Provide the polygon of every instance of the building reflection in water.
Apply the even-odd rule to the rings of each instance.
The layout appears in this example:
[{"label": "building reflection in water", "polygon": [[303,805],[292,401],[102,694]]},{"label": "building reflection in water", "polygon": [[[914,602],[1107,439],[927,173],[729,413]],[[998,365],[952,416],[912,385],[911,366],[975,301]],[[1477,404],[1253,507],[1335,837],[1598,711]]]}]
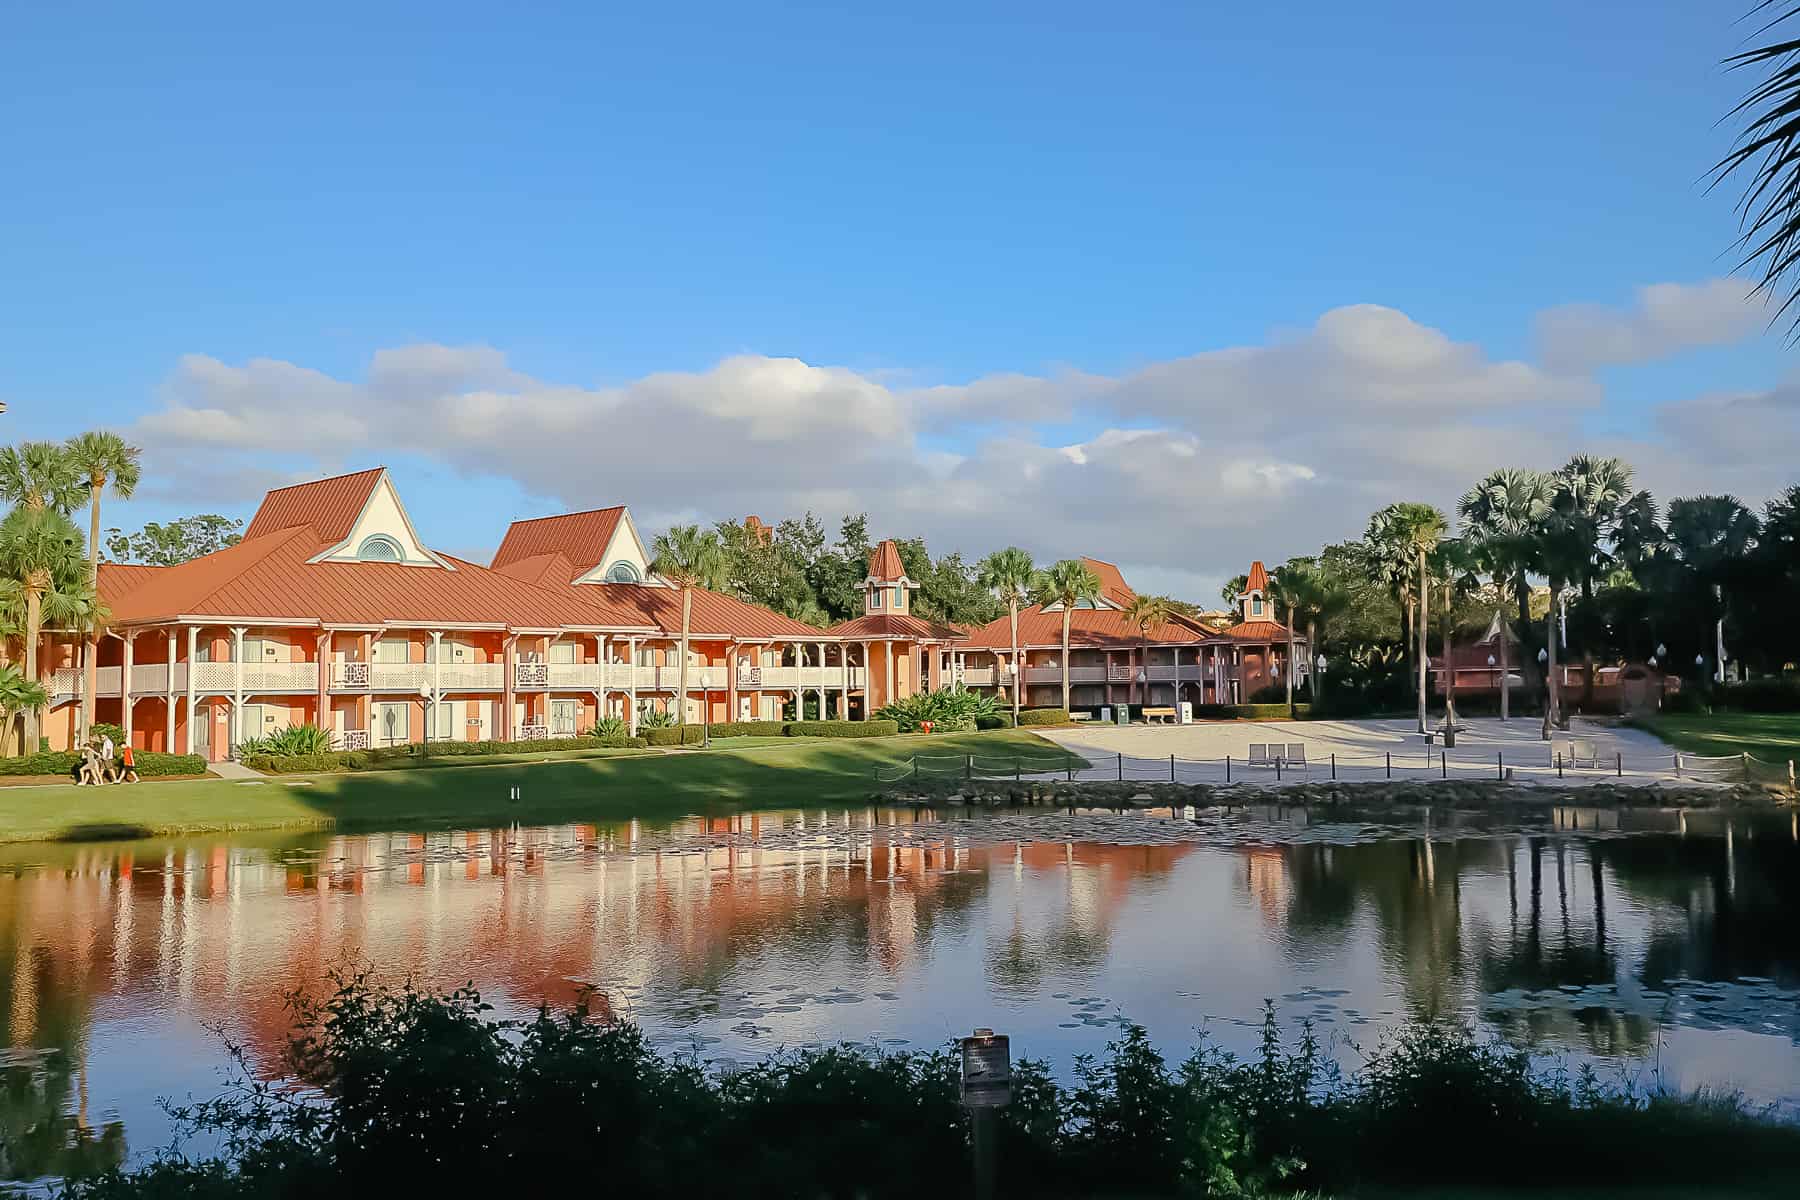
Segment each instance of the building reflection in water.
[{"label": "building reflection in water", "polygon": [[[883,1018],[914,1034],[936,1038],[984,1004],[1000,1004],[1043,1037],[1076,1024],[1044,1016],[1068,990],[1105,985],[1109,1005],[1150,1022],[1165,1014],[1170,969],[1201,979],[1217,1010],[1252,1016],[1260,996],[1373,968],[1357,1002],[1429,1019],[1471,1012],[1538,1042],[1611,1055],[1643,1054],[1657,1033],[1657,998],[1676,980],[1764,980],[1764,990],[1800,988],[1800,849],[1787,825],[1750,827],[1715,814],[1641,814],[1561,809],[1541,831],[1497,835],[1462,825],[1345,844],[1304,829],[1304,815],[1271,810],[1261,818],[1302,835],[1284,845],[1122,844],[1094,841],[987,842],[908,810],[756,813],[652,827],[638,823],[357,836],[260,837],[5,850],[0,866],[0,960],[7,1090],[0,1118],[14,1178],[72,1139],[97,1156],[122,1152],[115,1105],[93,1121],[86,1081],[97,1042],[172,1094],[217,1078],[197,1026],[220,1026],[271,1068],[288,1029],[287,993],[320,986],[334,968],[370,966],[385,978],[451,986],[471,981],[505,1008],[569,1004],[592,986],[610,1009],[668,1030],[733,1029],[755,1045],[864,1035],[871,1011],[829,1007],[879,996],[894,1002]],[[1763,1031],[1767,1014],[1746,1001],[1714,1021]],[[1203,1015],[1185,1010],[1163,1036],[1184,1038]]]}]

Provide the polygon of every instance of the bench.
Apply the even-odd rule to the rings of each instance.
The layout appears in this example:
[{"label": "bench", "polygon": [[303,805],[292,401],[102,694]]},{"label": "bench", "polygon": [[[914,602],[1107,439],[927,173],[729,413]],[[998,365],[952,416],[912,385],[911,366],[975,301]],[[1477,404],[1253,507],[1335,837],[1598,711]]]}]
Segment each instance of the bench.
[{"label": "bench", "polygon": [[1586,768],[1598,769],[1603,765],[1595,744],[1585,740],[1574,740],[1567,745],[1565,761],[1570,768]]},{"label": "bench", "polygon": [[1249,747],[1245,763],[1252,767],[1282,767],[1307,769],[1305,747],[1303,743],[1278,744],[1251,743]]},{"label": "bench", "polygon": [[1177,717],[1176,710],[1172,707],[1146,707],[1142,710],[1145,721],[1150,723],[1161,722],[1174,723]]}]

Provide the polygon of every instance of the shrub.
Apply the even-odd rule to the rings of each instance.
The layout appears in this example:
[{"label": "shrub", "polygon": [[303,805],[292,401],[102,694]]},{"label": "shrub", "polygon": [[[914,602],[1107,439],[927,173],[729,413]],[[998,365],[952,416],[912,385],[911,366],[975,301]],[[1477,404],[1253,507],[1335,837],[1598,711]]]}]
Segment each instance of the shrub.
[{"label": "shrub", "polygon": [[947,732],[972,730],[980,718],[995,716],[1000,710],[996,696],[955,687],[948,687],[916,694],[893,701],[875,712],[875,718],[894,721],[901,732],[916,732],[928,721],[935,731]]},{"label": "shrub", "polygon": [[328,752],[306,755],[279,755],[261,754],[243,757],[243,764],[252,769],[274,774],[327,772],[336,770],[405,769],[421,766],[429,759],[462,758],[609,748],[643,748],[646,744],[643,738],[622,737],[610,738],[586,737],[506,742],[484,741],[475,742],[441,741],[352,752]]},{"label": "shrub", "polygon": [[878,719],[863,722],[849,721],[803,721],[789,722],[783,732],[788,736],[805,736],[829,738],[854,738],[896,736],[899,731],[897,721]]},{"label": "shrub", "polygon": [[249,769],[268,774],[303,774],[324,773],[349,769],[351,759],[359,757],[362,752],[328,752],[311,755],[280,755],[260,754],[246,755],[241,760],[242,764]]},{"label": "shrub", "polygon": [[711,727],[711,736],[715,738],[727,738],[752,736],[767,737],[782,736],[785,728],[785,722],[778,720],[748,720],[742,721],[714,723]]},{"label": "shrub", "polygon": [[[1289,717],[1289,709],[1285,703],[1269,704],[1201,705],[1194,708],[1195,719],[1240,720],[1256,720],[1285,719]],[[1303,704],[1295,704],[1293,715],[1295,719],[1308,719],[1312,714],[1312,706]]]},{"label": "shrub", "polygon": [[1068,710],[1060,708],[1023,709],[1018,716],[1018,727],[1070,724],[1071,718]]},{"label": "shrub", "polygon": [[312,724],[301,724],[258,738],[245,739],[238,747],[239,758],[254,754],[282,757],[318,755],[331,752],[334,748],[334,735]]},{"label": "shrub", "polygon": [[623,717],[609,715],[600,717],[590,732],[590,736],[601,738],[610,738],[625,737],[630,735],[629,722]]},{"label": "shrub", "polygon": [[674,746],[701,745],[705,737],[704,727],[696,725],[645,726],[640,724],[642,735],[649,746]]},{"label": "shrub", "polygon": [[118,746],[125,744],[124,730],[121,725],[104,722],[95,722],[91,727],[91,737],[98,739],[108,737]]},{"label": "shrub", "polygon": [[1703,689],[1696,687],[1687,687],[1680,691],[1664,694],[1661,711],[1672,714],[1707,714],[1711,712]]},{"label": "shrub", "polygon": [[[48,775],[72,776],[81,756],[73,751],[55,752],[46,751],[39,754],[0,759],[0,775],[19,776]],[[208,762],[201,756],[178,755],[159,752],[134,752],[135,768],[141,778],[147,778],[206,774]]]},{"label": "shrub", "polygon": [[1800,682],[1789,678],[1764,677],[1718,688],[1715,693],[1715,707],[1742,712],[1777,713],[1800,712]]},{"label": "shrub", "polygon": [[1013,728],[1013,719],[1010,712],[1001,712],[990,715],[978,717],[976,721],[976,729],[981,730],[989,730]]},{"label": "shrub", "polygon": [[638,721],[639,730],[667,728],[672,727],[676,724],[675,715],[669,711],[650,708],[644,708],[639,712]]}]

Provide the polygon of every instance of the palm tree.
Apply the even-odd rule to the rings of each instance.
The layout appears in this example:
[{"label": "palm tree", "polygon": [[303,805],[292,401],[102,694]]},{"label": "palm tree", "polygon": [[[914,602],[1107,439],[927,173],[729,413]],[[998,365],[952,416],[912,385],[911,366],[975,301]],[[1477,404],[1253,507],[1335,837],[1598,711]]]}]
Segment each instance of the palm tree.
[{"label": "palm tree", "polygon": [[[86,480],[90,498],[89,580],[94,592],[98,594],[98,570],[101,528],[101,496],[110,481],[114,496],[125,501],[131,497],[140,479],[139,459],[141,452],[118,435],[107,431],[89,431],[71,438],[67,444],[67,453],[76,471]],[[92,726],[97,682],[98,629],[88,639],[81,714],[81,729],[84,735]]]},{"label": "palm tree", "polygon": [[1429,504],[1403,501],[1389,506],[1371,518],[1371,541],[1378,545],[1391,548],[1388,553],[1404,548],[1413,559],[1418,613],[1417,631],[1418,731],[1422,733],[1427,729],[1426,699],[1428,675],[1427,647],[1429,620],[1429,583],[1428,556],[1446,533],[1447,523],[1444,514]]},{"label": "palm tree", "polygon": [[1285,673],[1285,701],[1290,719],[1294,714],[1295,645],[1295,612],[1300,585],[1300,570],[1296,565],[1283,564],[1270,573],[1270,598],[1275,607],[1278,621],[1283,608],[1287,614],[1287,669]]},{"label": "palm tree", "polygon": [[1622,459],[1577,455],[1555,474],[1553,502],[1562,509],[1573,549],[1578,553],[1582,619],[1580,632],[1584,664],[1583,707],[1592,706],[1594,682],[1594,660],[1593,647],[1594,580],[1612,568],[1613,558],[1611,551],[1622,509],[1632,495],[1632,470]]},{"label": "palm tree", "polygon": [[[1782,300],[1772,319],[1777,321],[1800,296],[1793,272],[1800,259],[1800,140],[1796,139],[1794,122],[1800,98],[1800,40],[1779,37],[1724,59],[1731,69],[1770,69],[1768,74],[1726,117],[1749,119],[1731,151],[1711,171],[1712,186],[1741,170],[1748,174],[1738,207],[1740,233],[1735,245],[1742,255],[1739,268],[1761,262],[1762,275],[1754,291]],[[1765,15],[1771,8],[1782,7],[1762,26],[1761,34],[1799,14],[1800,5],[1787,0],[1760,0],[1750,12]],[[1799,316],[1792,330],[1800,333]]]},{"label": "palm tree", "polygon": [[[1352,599],[1346,586],[1320,563],[1310,558],[1291,560],[1278,572],[1293,601],[1291,628],[1303,619],[1306,625],[1308,653],[1316,656],[1319,651],[1319,631],[1350,606]],[[1323,672],[1309,670],[1312,698],[1315,703],[1320,699],[1323,682]]]},{"label": "palm tree", "polygon": [[1472,546],[1462,539],[1452,538],[1440,542],[1432,555],[1433,573],[1442,589],[1443,605],[1443,644],[1446,714],[1445,746],[1453,746],[1456,721],[1455,694],[1455,677],[1453,659],[1456,622],[1455,606],[1473,591],[1478,581],[1477,574],[1478,559]]},{"label": "palm tree", "polygon": [[1548,477],[1537,471],[1508,468],[1491,472],[1461,499],[1458,510],[1468,542],[1479,566],[1491,575],[1496,591],[1502,722],[1510,719],[1510,680],[1507,623],[1504,616],[1504,599],[1507,587],[1515,589],[1521,630],[1529,625],[1529,590],[1525,571],[1533,560],[1533,541],[1550,500],[1551,491]]},{"label": "palm tree", "polygon": [[[1141,661],[1147,663],[1151,627],[1168,626],[1177,616],[1191,616],[1198,610],[1192,605],[1165,595],[1136,595],[1123,613],[1127,621],[1138,626],[1141,638]],[[1147,683],[1144,702],[1149,703]]]},{"label": "palm tree", "polygon": [[1011,655],[1013,678],[1011,693],[1014,722],[1016,727],[1021,706],[1021,690],[1023,682],[1018,635],[1018,614],[1020,601],[1027,595],[1037,573],[1030,554],[1019,547],[1009,547],[988,554],[978,565],[977,584],[1006,600],[1009,615]]},{"label": "palm tree", "polygon": [[[24,605],[24,669],[27,679],[38,681],[38,646],[45,619],[54,625],[69,625],[89,618],[92,596],[82,586],[82,548],[80,532],[66,516],[52,508],[20,507],[0,523],[0,575]],[[35,751],[39,734],[41,705],[25,709],[25,752]]]},{"label": "palm tree", "polygon": [[1061,605],[1062,708],[1068,710],[1070,703],[1070,638],[1072,610],[1083,601],[1091,603],[1099,597],[1102,585],[1098,576],[1086,562],[1078,559],[1066,559],[1057,562],[1036,576],[1031,589],[1031,600],[1044,608]]},{"label": "palm tree", "polygon": [[42,685],[11,664],[0,665],[0,729],[3,733],[4,741],[0,741],[0,754],[10,754],[14,717],[29,710],[40,709],[48,703],[48,696]]},{"label": "palm tree", "polygon": [[677,724],[686,723],[688,692],[688,665],[693,593],[696,587],[712,589],[724,586],[727,563],[722,544],[715,532],[690,525],[673,527],[655,539],[650,570],[681,590],[682,602],[678,679],[681,711]]},{"label": "palm tree", "polygon": [[[1700,644],[1715,646],[1723,640],[1724,603],[1723,584],[1728,565],[1750,553],[1761,531],[1757,516],[1732,496],[1710,495],[1676,499],[1669,505],[1666,534],[1669,556],[1682,566],[1709,619]],[[1722,673],[1723,662],[1716,662],[1717,669]]]},{"label": "palm tree", "polygon": [[85,497],[85,482],[64,445],[60,443],[40,441],[0,448],[0,499],[13,506],[36,510],[49,509],[68,515]]},{"label": "palm tree", "polygon": [[1363,539],[1362,558],[1369,580],[1385,588],[1393,596],[1403,613],[1402,643],[1404,655],[1410,660],[1415,646],[1417,595],[1416,559],[1413,547],[1407,537],[1399,504],[1382,509],[1371,516]]}]

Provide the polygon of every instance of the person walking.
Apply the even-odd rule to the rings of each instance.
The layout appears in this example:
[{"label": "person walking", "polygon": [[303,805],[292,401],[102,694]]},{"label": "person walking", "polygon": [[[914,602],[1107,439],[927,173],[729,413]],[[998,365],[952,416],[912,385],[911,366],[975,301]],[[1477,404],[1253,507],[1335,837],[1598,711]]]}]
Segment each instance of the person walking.
[{"label": "person walking", "polygon": [[135,767],[135,756],[133,747],[128,743],[120,747],[120,758],[121,766],[119,774],[115,780],[119,783],[134,783],[139,782],[139,777]]},{"label": "person walking", "polygon": [[115,745],[109,734],[102,734],[100,749],[100,782],[109,782],[116,781],[115,768]]}]

